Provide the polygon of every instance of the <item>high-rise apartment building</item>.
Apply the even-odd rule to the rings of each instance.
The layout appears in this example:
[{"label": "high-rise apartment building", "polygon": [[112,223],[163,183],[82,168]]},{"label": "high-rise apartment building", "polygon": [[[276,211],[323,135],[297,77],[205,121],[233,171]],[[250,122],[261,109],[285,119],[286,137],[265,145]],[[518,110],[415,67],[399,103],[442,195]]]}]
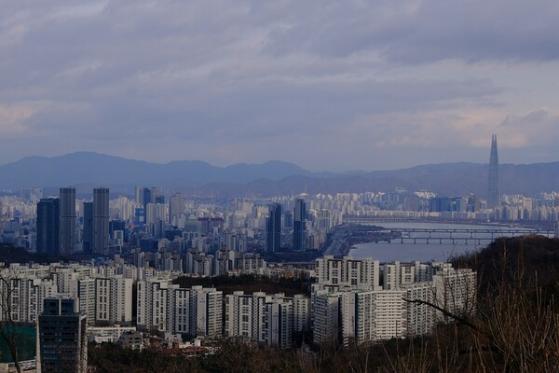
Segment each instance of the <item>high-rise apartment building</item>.
[{"label": "high-rise apartment building", "polygon": [[195,331],[195,336],[200,336],[217,337],[222,335],[223,331],[222,321],[223,297],[222,291],[218,291],[214,288],[204,288],[200,286],[193,286],[190,293],[191,325],[191,331]]},{"label": "high-rise apartment building", "polygon": [[246,294],[242,291],[237,291],[232,294],[226,295],[224,299],[224,336],[233,337],[283,348],[289,348],[293,345],[295,333],[304,331],[308,329],[310,303],[309,298],[303,295],[296,295],[292,298],[279,294],[268,295],[262,292],[256,292],[252,294]]},{"label": "high-rise apartment building", "polygon": [[183,334],[193,337],[198,336],[217,337],[222,335],[223,331],[222,321],[223,317],[223,293],[213,288],[204,288],[200,286],[195,286],[189,289],[183,289],[167,280],[163,279],[149,279],[137,281],[137,326],[144,329],[177,334]]},{"label": "high-rise apartment building", "polygon": [[43,373],[85,373],[87,370],[87,342],[86,327],[87,329],[86,317],[75,310],[75,299],[59,297],[60,298],[48,298],[44,300],[43,312],[39,318],[38,328],[39,348],[38,354],[40,363],[40,371]]},{"label": "high-rise apartment building", "polygon": [[57,292],[57,284],[51,279],[39,279],[41,278],[23,276],[22,278],[10,278],[5,281],[0,281],[0,294],[4,294],[2,301],[6,302],[2,307],[0,314],[0,321],[7,320],[9,311],[12,321],[20,323],[32,323],[36,322],[43,309],[43,302],[45,298],[55,295]]},{"label": "high-rise apartment building", "polygon": [[[448,268],[438,272],[433,277],[433,285],[435,289],[435,303],[440,307],[451,313],[460,315],[473,313],[476,309],[477,281],[476,273],[470,269],[460,269]],[[439,312],[437,312],[436,316],[438,320],[451,321]]]},{"label": "high-rise apartment building", "polygon": [[50,255],[57,255],[59,252],[59,225],[60,221],[59,204],[59,198],[46,198],[40,200],[37,204],[37,211],[36,230],[37,234],[36,239],[36,248],[37,252]]},{"label": "high-rise apartment building", "polygon": [[93,253],[105,255],[109,253],[109,220],[110,216],[109,209],[109,188],[96,188],[93,192]]},{"label": "high-rise apartment building", "polygon": [[269,252],[278,252],[280,248],[281,240],[281,222],[282,210],[280,204],[272,204],[269,208],[269,215],[266,221],[266,250]]},{"label": "high-rise apartment building", "polygon": [[395,338],[403,338],[407,333],[407,315],[406,302],[404,299],[405,291],[399,290],[379,290],[375,291],[349,291],[341,294],[340,312],[341,318],[343,342],[347,345],[351,340],[358,344],[362,343]]},{"label": "high-rise apartment building", "polygon": [[404,297],[407,304],[407,321],[408,335],[413,336],[430,334],[435,324],[435,309],[428,304],[434,304],[435,296],[435,288],[432,281],[427,282],[421,282],[410,285],[405,289],[406,292]]},{"label": "high-rise apartment building", "polygon": [[332,293],[324,290],[313,293],[313,342],[318,345],[325,343],[336,343],[339,341],[340,315],[340,293]]},{"label": "high-rise apartment building", "polygon": [[88,325],[95,325],[96,311],[96,278],[85,278],[78,281],[78,288],[79,310],[81,314],[86,315]]},{"label": "high-rise apartment building", "polygon": [[336,286],[341,288],[346,287],[357,289],[364,289],[377,290],[381,287],[379,283],[380,277],[380,263],[370,258],[362,259],[357,259],[350,257],[336,258],[332,256],[325,256],[315,260],[315,270],[319,284],[326,285]]},{"label": "high-rise apartment building", "polygon": [[132,322],[132,308],[133,280],[128,278],[122,278],[122,276],[116,276],[109,278],[95,278],[95,319],[96,323],[113,324],[117,323],[124,324]]}]

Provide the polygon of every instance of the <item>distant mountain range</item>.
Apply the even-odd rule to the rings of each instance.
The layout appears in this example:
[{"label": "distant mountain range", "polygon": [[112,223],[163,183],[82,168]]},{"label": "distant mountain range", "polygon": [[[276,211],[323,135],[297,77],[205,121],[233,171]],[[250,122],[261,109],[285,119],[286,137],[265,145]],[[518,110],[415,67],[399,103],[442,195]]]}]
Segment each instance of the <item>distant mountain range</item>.
[{"label": "distant mountain range", "polygon": [[28,157],[12,163],[0,166],[0,188],[20,188],[36,186],[43,187],[54,187],[62,185],[144,185],[197,186],[209,183],[245,183],[259,179],[277,180],[288,176],[308,174],[305,170],[293,164],[279,161],[271,161],[260,164],[236,164],[225,167],[218,167],[202,161],[175,161],[163,164],[129,159],[90,152],[79,152],[53,157]]},{"label": "distant mountain range", "polygon": [[[303,192],[312,194],[317,193],[382,191],[392,191],[399,187],[412,191],[427,190],[450,196],[456,196],[472,193],[485,197],[488,189],[488,165],[471,163],[449,163],[443,164],[423,165],[405,169],[322,176],[308,175],[292,175],[277,181],[267,180],[257,180],[244,185],[229,185],[215,184],[205,185],[203,191],[198,188],[198,192],[216,196],[257,195],[295,194]],[[518,165],[506,164],[499,166],[501,193],[512,194],[516,193],[531,195],[549,191],[559,191],[559,162]]]},{"label": "distant mountain range", "polygon": [[[167,187],[202,196],[232,196],[255,195],[267,196],[280,194],[382,191],[388,191],[401,187],[411,190],[429,190],[448,195],[459,195],[471,192],[485,197],[487,190],[487,164],[455,163],[424,165],[398,170],[344,173],[313,173],[289,162],[271,161],[260,164],[236,164],[225,167],[219,167],[200,161],[175,161],[163,164],[135,160],[89,152],[80,152],[54,157],[29,157],[0,167],[0,189],[16,189],[34,187],[53,188],[66,185],[86,186],[103,185],[117,188],[113,190],[130,190],[133,185],[150,185]],[[544,191],[559,191],[559,162],[516,165],[506,164],[500,166],[501,192],[506,193],[523,193],[532,195]]]}]

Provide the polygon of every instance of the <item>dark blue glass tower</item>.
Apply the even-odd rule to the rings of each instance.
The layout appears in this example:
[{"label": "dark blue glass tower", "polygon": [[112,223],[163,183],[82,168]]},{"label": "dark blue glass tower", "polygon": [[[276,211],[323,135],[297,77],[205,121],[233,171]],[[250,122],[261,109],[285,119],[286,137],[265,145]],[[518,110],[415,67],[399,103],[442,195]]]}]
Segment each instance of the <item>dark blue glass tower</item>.
[{"label": "dark blue glass tower", "polygon": [[39,201],[37,205],[36,236],[36,246],[37,252],[50,255],[57,255],[59,252],[59,221],[60,217],[59,208],[59,198],[44,198]]},{"label": "dark blue glass tower", "polygon": [[266,222],[266,250],[269,252],[275,252],[279,251],[280,247],[281,237],[281,216],[282,216],[280,204],[271,204],[269,210],[269,216]]},{"label": "dark blue glass tower", "polygon": [[301,251],[305,249],[306,227],[306,202],[302,199],[297,199],[295,202],[294,214],[293,239],[293,249],[297,251]]},{"label": "dark blue glass tower", "polygon": [[83,206],[84,208],[84,215],[83,238],[83,249],[84,253],[91,254],[93,251],[93,202],[84,202]]},{"label": "dark blue glass tower", "polygon": [[87,370],[87,351],[86,316],[75,311],[75,300],[68,298],[46,298],[44,301],[44,311],[39,317],[38,323],[39,341],[39,353],[40,359],[37,363],[41,368],[41,372],[46,373],[85,373]]}]

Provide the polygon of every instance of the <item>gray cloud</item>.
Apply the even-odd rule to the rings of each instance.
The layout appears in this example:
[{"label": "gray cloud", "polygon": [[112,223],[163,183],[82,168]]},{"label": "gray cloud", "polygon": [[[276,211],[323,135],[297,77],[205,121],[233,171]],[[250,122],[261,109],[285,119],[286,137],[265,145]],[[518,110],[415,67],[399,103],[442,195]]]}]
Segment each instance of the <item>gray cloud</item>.
[{"label": "gray cloud", "polygon": [[[436,161],[453,140],[452,155],[439,160],[485,160],[479,151],[492,131],[512,132],[511,118],[524,118],[527,112],[538,112],[540,107],[522,107],[517,87],[529,89],[533,97],[548,98],[550,93],[525,73],[527,69],[537,74],[539,64],[555,65],[559,52],[558,7],[554,2],[480,1],[289,1],[130,1],[30,1],[4,2],[0,20],[0,162],[31,154],[57,154],[78,150],[92,150],[152,160],[198,158],[218,163],[287,159],[311,168],[384,168]],[[524,158],[532,145],[544,146],[537,160],[554,158],[553,148],[535,135],[543,127],[514,125],[515,137],[505,134],[503,144],[513,149],[518,160]],[[504,65],[519,77],[514,82],[498,76]],[[555,118],[554,108],[547,108],[548,117]]]}]

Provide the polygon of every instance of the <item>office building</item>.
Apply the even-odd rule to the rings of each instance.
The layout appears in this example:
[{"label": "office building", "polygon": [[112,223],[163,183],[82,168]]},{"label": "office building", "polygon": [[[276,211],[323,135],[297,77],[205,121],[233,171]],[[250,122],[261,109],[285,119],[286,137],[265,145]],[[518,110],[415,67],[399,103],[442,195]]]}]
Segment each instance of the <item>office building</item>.
[{"label": "office building", "polygon": [[282,210],[280,204],[272,204],[269,208],[269,215],[266,221],[266,250],[269,252],[277,252],[280,250],[281,238],[281,222]]},{"label": "office building", "polygon": [[181,193],[177,193],[170,197],[169,202],[169,224],[175,226],[179,226],[185,212],[185,200]]},{"label": "office building", "polygon": [[293,249],[297,251],[303,251],[306,247],[306,202],[302,199],[296,199],[295,202],[294,214],[293,233]]},{"label": "office building", "polygon": [[146,217],[145,221],[149,231],[153,237],[162,238],[164,230],[165,225],[168,220],[168,205],[161,203],[148,203],[146,206]]},{"label": "office building", "polygon": [[58,255],[59,251],[59,225],[60,221],[59,210],[59,198],[46,198],[40,200],[37,204],[36,230],[37,234],[36,239],[36,251],[39,253],[51,255]]},{"label": "office building", "polygon": [[93,253],[98,254],[105,255],[109,254],[109,217],[110,219],[109,210],[109,188],[96,188],[93,192]]},{"label": "office building", "polygon": [[59,211],[60,215],[59,224],[59,242],[60,248],[59,253],[62,255],[71,255],[74,251],[76,243],[76,193],[75,188],[68,187],[66,188],[60,188],[59,195]]},{"label": "office building", "polygon": [[83,227],[82,244],[83,252],[89,254],[93,254],[93,220],[94,222],[93,215],[93,202],[83,202]]},{"label": "office building", "polygon": [[39,357],[40,371],[43,373],[85,373],[87,370],[87,342],[86,327],[87,329],[86,317],[75,310],[75,299],[59,297],[57,298],[48,298],[44,300],[43,312],[39,318],[38,328],[39,348]]}]

